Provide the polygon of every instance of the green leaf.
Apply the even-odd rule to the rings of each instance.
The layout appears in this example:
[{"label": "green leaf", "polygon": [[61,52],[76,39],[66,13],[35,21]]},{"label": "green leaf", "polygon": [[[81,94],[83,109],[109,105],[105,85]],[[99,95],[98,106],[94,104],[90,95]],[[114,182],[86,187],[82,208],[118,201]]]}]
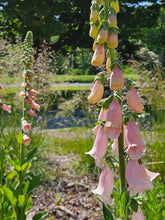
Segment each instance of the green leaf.
[{"label": "green leaf", "polygon": [[18,139],[17,140],[20,145],[22,145],[23,140],[23,136],[22,132],[19,132]]},{"label": "green leaf", "polygon": [[120,213],[122,217],[124,217],[126,212],[126,208],[129,200],[129,192],[128,191],[124,191],[121,196],[121,208]]},{"label": "green leaf", "polygon": [[30,182],[29,185],[27,192],[29,193],[30,192],[38,185],[39,185],[41,178],[42,174],[40,173],[35,176],[33,178]]},{"label": "green leaf", "polygon": [[6,196],[14,207],[17,205],[17,198],[12,191],[8,188],[4,186],[1,186],[3,189]]},{"label": "green leaf", "polygon": [[103,108],[103,110],[107,110],[108,109],[110,105],[113,100],[114,96],[112,95],[107,98],[103,99],[98,102],[98,106],[102,106]]},{"label": "green leaf", "polygon": [[30,167],[32,165],[28,162],[24,164],[23,164],[21,168],[23,174],[27,174],[26,173]]},{"label": "green leaf", "polygon": [[18,205],[19,207],[23,207],[25,203],[25,195],[19,195],[18,200]]},{"label": "green leaf", "polygon": [[138,204],[137,200],[136,200],[133,198],[131,198],[130,203],[130,207],[133,212],[137,212],[138,208]]},{"label": "green leaf", "polygon": [[27,162],[33,158],[33,156],[36,152],[38,147],[36,147],[30,151],[27,155],[25,162]]},{"label": "green leaf", "polygon": [[26,211],[32,208],[32,204],[31,197],[30,195],[27,201],[26,208],[25,206],[25,211]]},{"label": "green leaf", "polygon": [[43,211],[43,212],[36,214],[33,218],[33,220],[38,220],[44,218],[46,215],[47,217],[48,211]]},{"label": "green leaf", "polygon": [[103,204],[103,211],[104,219],[107,220],[114,220],[113,216],[110,210],[106,207],[104,203]]},{"label": "green leaf", "polygon": [[17,173],[16,172],[15,170],[10,173],[8,175],[5,179],[6,185],[8,186],[10,181],[15,177]]}]

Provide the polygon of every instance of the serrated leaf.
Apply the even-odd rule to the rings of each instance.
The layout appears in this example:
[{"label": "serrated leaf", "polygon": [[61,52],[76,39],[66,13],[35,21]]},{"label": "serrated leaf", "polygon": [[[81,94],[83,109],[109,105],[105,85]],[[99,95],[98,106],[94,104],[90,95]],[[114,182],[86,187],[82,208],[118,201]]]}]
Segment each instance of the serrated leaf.
[{"label": "serrated leaf", "polygon": [[126,208],[129,200],[129,192],[128,191],[124,191],[121,196],[121,208],[120,213],[122,217],[124,217],[126,212]]},{"label": "serrated leaf", "polygon": [[44,218],[46,215],[47,217],[48,211],[44,211],[44,212],[39,213],[35,215],[32,219],[34,220],[38,220]]},{"label": "serrated leaf", "polygon": [[20,145],[22,145],[23,140],[23,136],[22,132],[19,132],[18,139],[17,140]]},{"label": "serrated leaf", "polygon": [[137,212],[138,208],[138,202],[133,198],[131,198],[130,205],[130,207],[133,212]]},{"label": "serrated leaf", "polygon": [[103,211],[104,219],[107,220],[114,220],[113,216],[110,210],[110,209],[107,208],[103,202]]}]

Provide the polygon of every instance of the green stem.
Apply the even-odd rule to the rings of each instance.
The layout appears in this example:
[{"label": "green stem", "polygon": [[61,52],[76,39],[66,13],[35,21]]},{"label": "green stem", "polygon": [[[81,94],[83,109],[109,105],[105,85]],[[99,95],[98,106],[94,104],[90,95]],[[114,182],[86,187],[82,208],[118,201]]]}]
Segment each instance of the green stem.
[{"label": "green stem", "polygon": [[[119,136],[118,139],[118,144],[119,160],[119,169],[120,185],[120,196],[121,196],[123,192],[127,189],[126,186],[125,170],[125,163],[124,148],[124,139],[123,134],[124,136],[123,129],[123,125],[122,127],[122,131]],[[125,213],[124,219],[127,220],[127,210]]]},{"label": "green stem", "polygon": [[110,6],[109,4],[109,0],[103,0],[104,4],[105,14],[105,19],[107,20],[108,19],[108,15]]},{"label": "green stem", "polygon": [[111,60],[111,64],[115,59],[116,57],[115,50],[113,48],[109,48],[109,52]]}]

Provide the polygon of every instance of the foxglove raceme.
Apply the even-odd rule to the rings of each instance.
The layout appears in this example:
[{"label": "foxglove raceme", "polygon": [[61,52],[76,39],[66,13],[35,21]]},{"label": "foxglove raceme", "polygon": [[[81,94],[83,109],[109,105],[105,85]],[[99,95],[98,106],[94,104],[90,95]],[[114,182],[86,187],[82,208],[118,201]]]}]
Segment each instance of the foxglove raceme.
[{"label": "foxglove raceme", "polygon": [[138,95],[136,91],[135,87],[132,86],[129,90],[127,94],[127,101],[128,105],[130,108],[132,110],[137,113],[141,113],[143,111],[144,107],[141,103]]},{"label": "foxglove raceme", "polygon": [[137,160],[141,158],[144,153],[146,149],[146,146],[145,146],[143,141],[139,130],[138,127],[132,118],[131,118],[128,124],[125,128],[124,130],[125,134],[124,135],[125,144],[127,148],[127,152],[132,160]]},{"label": "foxglove raceme", "polygon": [[101,81],[102,80],[96,80],[91,91],[90,96],[89,94],[88,99],[89,103],[94,104],[98,102],[102,97],[104,92],[104,86]]},{"label": "foxglove raceme", "polygon": [[120,105],[116,99],[114,99],[110,105],[107,113],[105,126],[105,130],[107,134],[108,137],[114,139],[118,138],[119,135],[121,131],[122,123],[122,111]]},{"label": "foxglove raceme", "polygon": [[101,125],[99,129],[100,130],[98,130],[94,144],[92,149],[88,152],[86,152],[86,154],[90,154],[95,160],[96,165],[101,168],[102,168],[102,160],[107,150],[108,142],[106,134],[103,127]]},{"label": "foxglove raceme", "polygon": [[104,167],[100,176],[99,181],[98,187],[94,190],[92,191],[93,193],[98,195],[103,202],[110,205],[112,202],[110,195],[111,195],[113,190],[114,184],[114,180],[113,175],[108,164],[107,165],[105,162]]}]

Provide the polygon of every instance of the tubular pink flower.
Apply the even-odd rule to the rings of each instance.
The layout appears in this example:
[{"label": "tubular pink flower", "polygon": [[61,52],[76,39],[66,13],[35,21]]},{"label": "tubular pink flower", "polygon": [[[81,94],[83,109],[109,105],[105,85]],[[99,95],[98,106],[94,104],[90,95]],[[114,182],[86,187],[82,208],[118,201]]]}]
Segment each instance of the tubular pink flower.
[{"label": "tubular pink flower", "polygon": [[118,154],[118,138],[117,138],[115,139],[114,140],[114,141],[112,145],[111,146],[113,151],[117,154]]},{"label": "tubular pink flower", "polygon": [[131,220],[145,220],[144,216],[140,207],[139,205],[138,208],[137,212],[133,212],[131,218]]},{"label": "tubular pink flower", "polygon": [[19,95],[21,97],[25,97],[25,91],[21,91]]},{"label": "tubular pink flower", "polygon": [[138,161],[136,160],[129,160],[128,165],[127,163],[126,174],[126,179],[129,186],[128,189],[129,192],[130,190],[130,196],[133,196],[137,194],[137,193],[141,193],[145,191],[153,188],[153,185],[151,181],[156,178],[159,174],[158,173],[154,173],[147,170],[143,165],[139,165]]},{"label": "tubular pink flower", "polygon": [[88,99],[89,103],[94,104],[98,102],[102,97],[104,92],[104,86],[101,81],[102,80],[96,80],[96,82],[94,84],[90,94],[88,97]]},{"label": "tubular pink flower", "polygon": [[[106,119],[107,111],[109,110],[105,110],[104,112],[103,108],[101,108],[98,118],[98,122],[99,120],[102,121],[100,120],[105,121]],[[92,130],[95,135],[96,135],[100,127],[99,125],[96,125]]]},{"label": "tubular pink flower", "polygon": [[23,137],[23,144],[27,146],[30,144],[31,140],[29,136],[30,135],[24,134]]},{"label": "tubular pink flower", "polygon": [[30,93],[34,95],[38,94],[38,91],[37,91],[33,89],[32,90],[31,88]]},{"label": "tubular pink flower", "polygon": [[141,103],[137,92],[135,88],[135,87],[132,86],[128,92],[127,95],[127,101],[128,105],[130,108],[132,110],[137,113],[141,113],[143,111],[144,107]]},{"label": "tubular pink flower", "polygon": [[119,90],[123,89],[124,85],[124,82],[123,75],[119,67],[117,66],[119,65],[115,65],[110,76],[110,89],[113,90]]},{"label": "tubular pink flower", "polygon": [[105,57],[105,50],[104,46],[103,46],[99,44],[98,44],[94,52],[91,63],[93,66],[99,66],[103,64]]},{"label": "tubular pink flower", "polygon": [[85,153],[88,154],[92,156],[95,160],[96,166],[100,167],[101,169],[102,167],[102,160],[107,150],[108,142],[106,134],[103,127],[101,125],[96,136],[96,138],[92,149],[88,152]]},{"label": "tubular pink flower", "polygon": [[144,153],[146,149],[146,146],[145,146],[143,141],[139,130],[138,127],[132,118],[131,118],[128,124],[125,129],[125,132],[124,137],[127,147],[127,152],[132,160],[137,160],[141,158]]},{"label": "tubular pink flower", "polygon": [[28,97],[26,98],[25,99],[26,104],[31,105],[32,103],[32,102]]},{"label": "tubular pink flower", "polygon": [[38,111],[40,110],[40,105],[36,103],[33,101],[32,102],[30,106]]},{"label": "tubular pink flower", "polygon": [[33,100],[35,100],[33,101],[37,100],[37,97],[31,93],[31,90],[28,94],[28,97]]},{"label": "tubular pink flower", "polygon": [[36,112],[31,109],[29,109],[28,112],[29,115],[33,117],[36,117],[38,115],[35,113]]},{"label": "tubular pink flower", "polygon": [[108,48],[116,48],[118,45],[118,35],[113,31],[109,34],[108,38],[107,43]]},{"label": "tubular pink flower", "polygon": [[9,112],[7,113],[11,113],[11,105],[9,105],[3,104],[1,107],[3,110]]},{"label": "tubular pink flower", "polygon": [[121,131],[122,123],[122,111],[120,105],[116,99],[114,99],[110,105],[107,113],[105,126],[105,130],[107,134],[108,137],[114,139],[118,138],[119,135]]},{"label": "tubular pink flower", "polygon": [[22,121],[22,127],[23,131],[28,132],[29,132],[29,131],[31,128],[30,124],[24,119]]},{"label": "tubular pink flower", "polygon": [[3,93],[4,91],[4,89],[2,88],[0,88],[0,92]]},{"label": "tubular pink flower", "polygon": [[111,195],[113,190],[114,184],[114,180],[113,175],[108,164],[104,164],[104,167],[100,176],[99,181],[98,187],[95,190],[91,191],[95,194],[99,195],[100,199],[104,202],[108,204],[111,204],[112,203],[110,195]]}]

